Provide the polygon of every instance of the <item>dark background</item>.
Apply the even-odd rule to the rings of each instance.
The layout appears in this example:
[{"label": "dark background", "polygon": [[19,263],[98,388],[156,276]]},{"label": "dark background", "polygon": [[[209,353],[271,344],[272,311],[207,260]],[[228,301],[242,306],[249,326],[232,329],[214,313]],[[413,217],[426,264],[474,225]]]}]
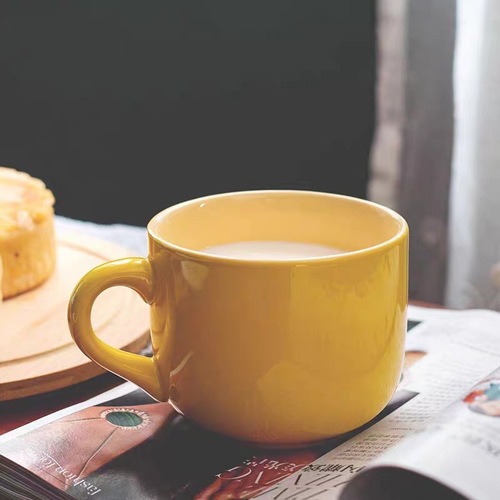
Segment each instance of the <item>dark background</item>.
[{"label": "dark background", "polygon": [[368,158],[374,127],[375,40],[375,3],[358,0],[177,1],[28,1],[0,1],[0,165],[18,168],[43,179],[56,197],[56,214],[103,223],[118,222],[145,225],[156,212],[174,203],[202,195],[245,189],[288,188],[319,190],[366,197]]}]

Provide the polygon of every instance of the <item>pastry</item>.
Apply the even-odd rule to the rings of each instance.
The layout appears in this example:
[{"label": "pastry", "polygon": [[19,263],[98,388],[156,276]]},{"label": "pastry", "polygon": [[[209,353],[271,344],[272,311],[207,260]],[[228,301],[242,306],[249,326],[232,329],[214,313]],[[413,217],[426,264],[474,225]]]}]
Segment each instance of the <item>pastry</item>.
[{"label": "pastry", "polygon": [[54,220],[54,196],[42,180],[35,178],[24,172],[6,167],[0,167],[0,230],[1,290],[4,300],[29,290],[41,284],[54,272],[56,260],[56,250]]}]

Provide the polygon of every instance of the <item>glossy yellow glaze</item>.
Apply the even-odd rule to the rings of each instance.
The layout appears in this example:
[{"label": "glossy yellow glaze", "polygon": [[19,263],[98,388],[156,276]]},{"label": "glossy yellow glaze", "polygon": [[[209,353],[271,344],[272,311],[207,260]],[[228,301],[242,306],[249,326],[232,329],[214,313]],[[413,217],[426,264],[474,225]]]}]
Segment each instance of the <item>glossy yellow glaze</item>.
[{"label": "glossy yellow glaze", "polygon": [[[328,438],[361,426],[381,411],[395,390],[400,377],[404,356],[408,279],[408,228],[404,219],[391,210],[363,200],[331,194],[302,191],[252,191],[216,195],[185,202],[160,212],[148,224],[149,254],[147,258],[126,259],[101,265],[82,278],[69,303],[69,326],[80,349],[105,368],[139,385],[158,400],[168,400],[189,418],[208,429],[256,444],[271,446],[298,446]],[[151,306],[151,335],[154,358],[125,353],[103,343],[94,335],[90,322],[90,306],[101,291],[112,285],[127,285],[138,291]],[[346,254],[289,261],[252,261],[203,254],[203,247],[244,240],[280,240],[322,244],[346,250]]]}]

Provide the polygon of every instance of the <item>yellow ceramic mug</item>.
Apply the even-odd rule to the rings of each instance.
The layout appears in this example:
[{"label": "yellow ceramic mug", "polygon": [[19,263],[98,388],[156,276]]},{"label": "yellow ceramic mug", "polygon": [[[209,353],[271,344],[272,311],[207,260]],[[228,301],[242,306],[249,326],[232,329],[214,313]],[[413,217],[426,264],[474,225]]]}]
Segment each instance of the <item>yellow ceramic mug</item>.
[{"label": "yellow ceramic mug", "polygon": [[[106,263],[91,270],[76,286],[69,302],[69,326],[75,342],[85,354],[106,369],[137,384],[159,401],[170,401],[179,412],[209,430],[257,444],[269,446],[306,445],[349,431],[369,421],[383,409],[398,385],[403,363],[407,304],[408,226],[402,217],[388,208],[360,199],[321,192],[268,190],[227,193],[200,198],[169,207],[152,218],[148,225],[149,254],[147,258],[129,258]],[[104,289],[117,285],[132,287],[150,306],[151,341],[154,355],[150,358],[118,350],[97,338],[91,326],[90,315],[93,302]],[[205,247],[250,241],[271,241],[325,245],[345,252],[283,259],[225,256],[210,254]]]}]

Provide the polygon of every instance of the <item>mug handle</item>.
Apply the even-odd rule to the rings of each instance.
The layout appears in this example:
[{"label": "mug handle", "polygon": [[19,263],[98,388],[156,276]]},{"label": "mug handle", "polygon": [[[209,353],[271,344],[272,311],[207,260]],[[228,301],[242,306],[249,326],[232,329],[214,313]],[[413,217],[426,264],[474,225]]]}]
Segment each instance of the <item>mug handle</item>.
[{"label": "mug handle", "polygon": [[115,286],[126,286],[136,291],[146,303],[151,304],[153,300],[153,291],[152,272],[150,263],[147,258],[134,257],[115,260],[104,263],[94,268],[82,277],[73,290],[68,305],[68,324],[73,340],[84,354],[105,369],[123,378],[136,384],[158,401],[168,401],[168,389],[162,383],[156,364],[155,358],[127,352],[111,346],[98,338],[93,329],[91,322],[91,309],[98,295],[108,288]]}]

